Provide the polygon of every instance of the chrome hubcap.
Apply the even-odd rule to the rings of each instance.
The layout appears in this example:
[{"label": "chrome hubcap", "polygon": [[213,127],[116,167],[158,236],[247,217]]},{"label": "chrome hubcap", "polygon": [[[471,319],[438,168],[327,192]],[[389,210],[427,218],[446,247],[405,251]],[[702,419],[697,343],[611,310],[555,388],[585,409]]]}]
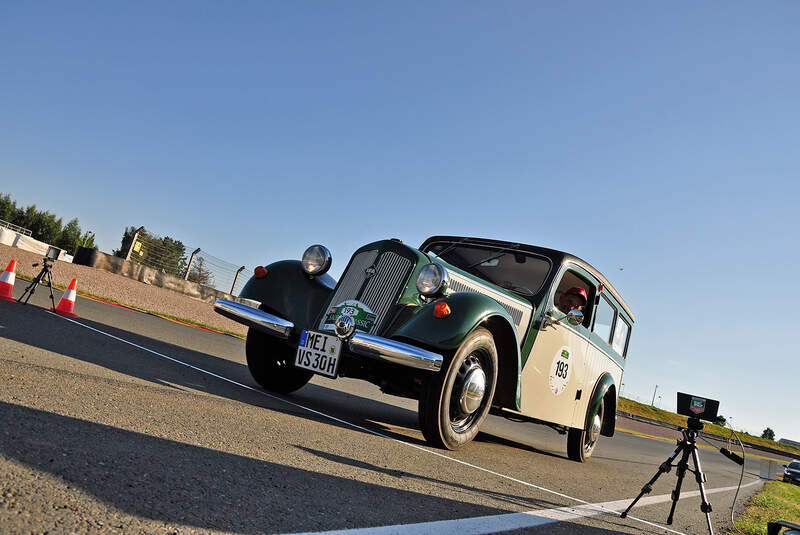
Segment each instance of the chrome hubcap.
[{"label": "chrome hubcap", "polygon": [[460,407],[464,414],[470,414],[475,412],[480,406],[483,399],[486,387],[486,376],[482,369],[477,365],[469,370],[465,378],[459,402]]},{"label": "chrome hubcap", "polygon": [[586,449],[590,451],[600,436],[601,424],[602,424],[600,414],[595,414],[592,419],[590,427],[589,427],[586,439]]}]

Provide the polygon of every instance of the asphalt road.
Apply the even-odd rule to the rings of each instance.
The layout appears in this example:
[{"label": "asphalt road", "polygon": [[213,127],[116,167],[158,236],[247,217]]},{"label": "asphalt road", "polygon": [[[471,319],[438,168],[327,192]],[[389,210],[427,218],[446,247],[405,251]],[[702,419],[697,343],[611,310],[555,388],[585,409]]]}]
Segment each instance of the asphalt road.
[{"label": "asphalt road", "polygon": [[[620,433],[610,439],[604,436],[589,464],[578,464],[566,459],[566,439],[549,428],[491,418],[478,440],[454,453],[427,447],[417,427],[416,402],[384,395],[365,382],[319,378],[289,397],[266,393],[251,379],[244,363],[244,341],[177,324],[148,315],[79,298],[75,309],[81,318],[70,320],[48,312],[47,288],[40,288],[29,305],[0,301],[0,533],[299,533],[363,528],[363,534],[414,533],[628,533],[670,533],[664,526],[671,504],[669,496],[677,481],[674,471],[659,478],[652,493],[624,519],[609,511],[622,511],[674,449],[675,443]],[[715,530],[725,527],[741,468],[711,449],[700,450]],[[671,530],[678,533],[708,533],[695,479],[687,473]],[[763,461],[749,456],[736,511],[762,486],[757,478]],[[19,280],[14,293],[20,296],[25,282]]]}]

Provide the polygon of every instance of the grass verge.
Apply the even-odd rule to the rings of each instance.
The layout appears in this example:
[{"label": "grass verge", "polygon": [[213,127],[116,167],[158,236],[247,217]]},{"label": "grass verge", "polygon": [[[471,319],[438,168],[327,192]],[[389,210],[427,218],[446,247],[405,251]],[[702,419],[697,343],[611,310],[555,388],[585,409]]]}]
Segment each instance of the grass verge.
[{"label": "grass verge", "polygon": [[[778,481],[766,483],[763,489],[752,498],[744,514],[735,520],[735,526],[747,535],[767,535],[767,522],[777,520],[786,520],[791,522],[800,523],[800,486],[788,484]],[[736,530],[726,530],[725,535],[737,535]]]},{"label": "grass verge", "polygon": [[[77,290],[77,295],[98,301],[110,303],[128,308],[137,311],[160,317],[172,321],[213,331],[242,339],[246,339],[245,335],[192,320],[147,309],[119,301],[115,299],[103,296],[93,294],[81,290]],[[34,278],[24,275],[16,274],[16,278],[22,279],[30,282]],[[65,291],[67,287],[54,283],[53,288],[61,291]],[[46,288],[47,284],[41,284]]]},{"label": "grass verge", "polygon": [[[687,417],[625,398],[620,398],[618,409],[623,412],[682,427],[687,427]],[[800,449],[777,442],[737,431],[737,433],[743,442],[748,444],[768,447],[800,458]],[[704,432],[726,439],[732,438],[732,434],[730,429],[714,424],[704,422]]]}]

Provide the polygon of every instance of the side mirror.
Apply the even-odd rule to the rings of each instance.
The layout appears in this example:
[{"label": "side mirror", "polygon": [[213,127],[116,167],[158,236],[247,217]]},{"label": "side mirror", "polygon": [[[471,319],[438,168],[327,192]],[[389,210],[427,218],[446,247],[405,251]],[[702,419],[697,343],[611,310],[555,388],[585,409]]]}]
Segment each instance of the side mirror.
[{"label": "side mirror", "polygon": [[583,321],[584,317],[582,311],[576,310],[570,310],[567,314],[567,320],[571,325],[576,326],[580,325]]}]

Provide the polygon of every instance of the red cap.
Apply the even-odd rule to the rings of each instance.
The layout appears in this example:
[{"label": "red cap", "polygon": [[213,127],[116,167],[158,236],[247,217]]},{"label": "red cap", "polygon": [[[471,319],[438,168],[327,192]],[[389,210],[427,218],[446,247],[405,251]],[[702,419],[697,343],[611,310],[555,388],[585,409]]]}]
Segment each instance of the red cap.
[{"label": "red cap", "polygon": [[571,288],[564,293],[567,294],[573,294],[578,295],[582,297],[584,301],[584,303],[588,302],[588,298],[586,290],[584,288],[575,286]]}]

